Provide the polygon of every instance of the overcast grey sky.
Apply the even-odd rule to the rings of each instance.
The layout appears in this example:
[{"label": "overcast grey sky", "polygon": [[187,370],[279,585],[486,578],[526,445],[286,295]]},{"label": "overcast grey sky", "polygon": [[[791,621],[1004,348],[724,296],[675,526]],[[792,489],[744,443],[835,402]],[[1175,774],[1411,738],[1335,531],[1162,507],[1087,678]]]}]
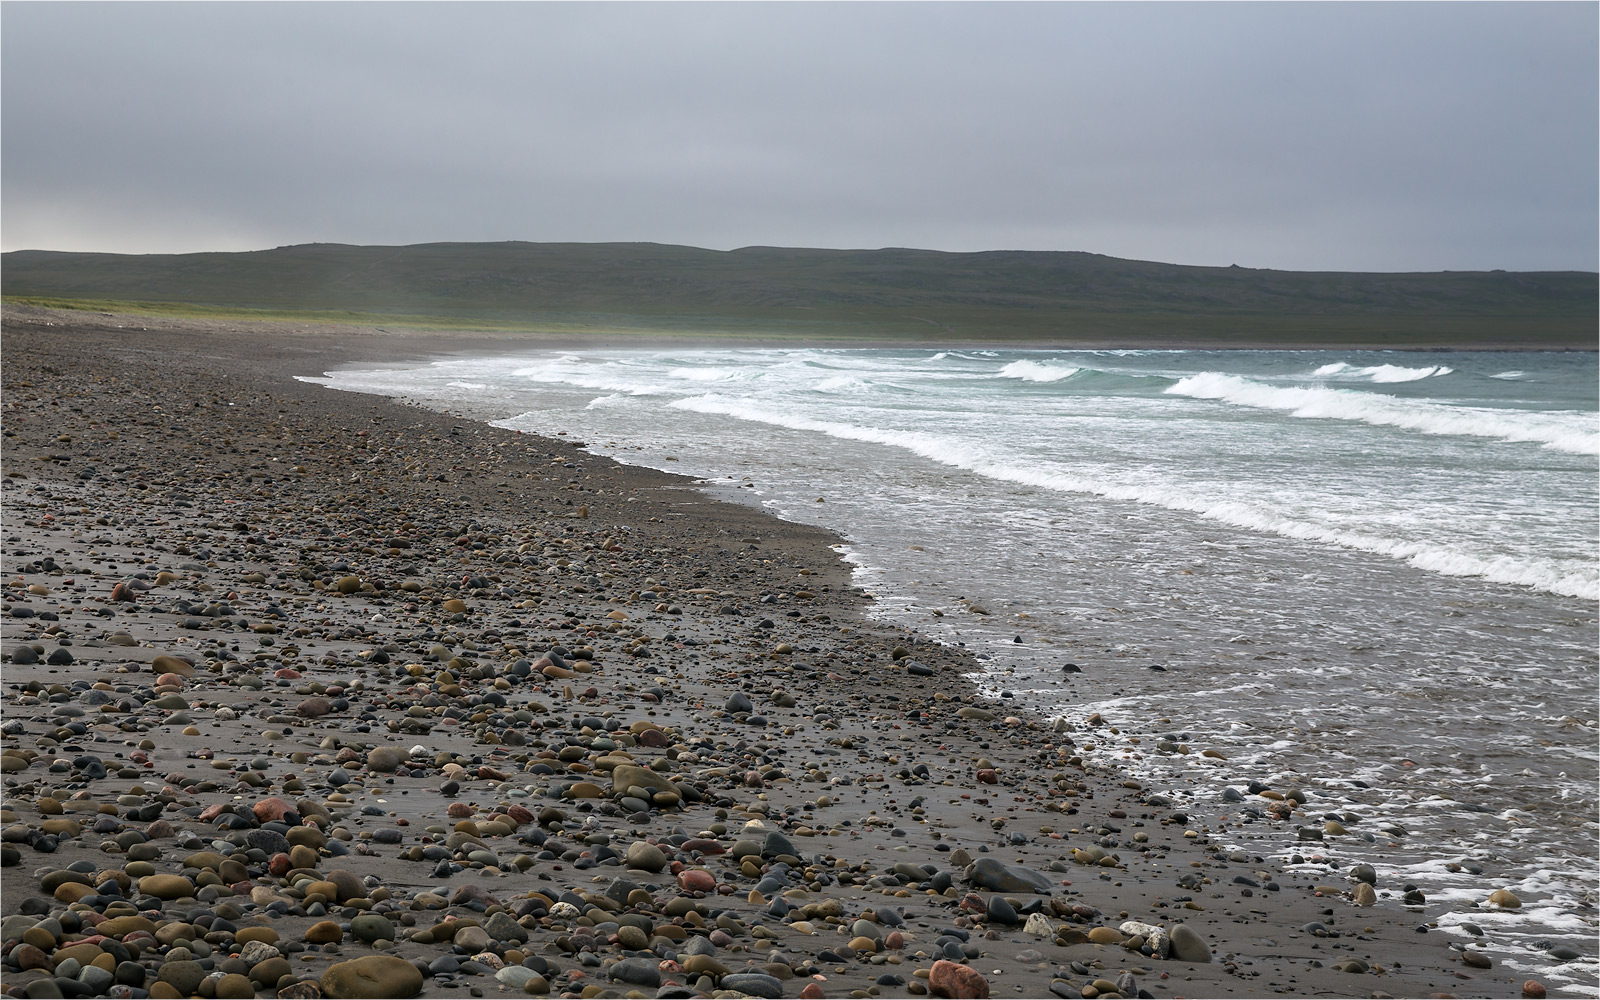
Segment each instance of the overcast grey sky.
[{"label": "overcast grey sky", "polygon": [[375,244],[488,240],[665,242],[726,249],[749,245],[1081,250],[1179,263],[1332,270],[1597,269],[1600,7],[1593,3],[887,4],[494,3],[490,4],[5,3],[0,11],[0,240],[4,247],[147,252],[256,249],[312,241]]}]

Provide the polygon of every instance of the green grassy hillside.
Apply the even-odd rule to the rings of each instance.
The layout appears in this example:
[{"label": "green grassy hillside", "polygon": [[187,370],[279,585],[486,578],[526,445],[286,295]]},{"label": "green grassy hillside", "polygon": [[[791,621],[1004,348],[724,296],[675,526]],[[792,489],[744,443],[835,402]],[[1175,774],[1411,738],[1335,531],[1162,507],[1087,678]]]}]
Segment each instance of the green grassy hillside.
[{"label": "green grassy hillside", "polygon": [[0,288],[6,297],[139,304],[158,309],[212,309],[401,322],[570,329],[667,330],[900,339],[1165,342],[1336,343],[1381,346],[1596,346],[1597,274],[1586,272],[1317,273],[1170,265],[1071,252],[948,253],[914,250],[838,251],[755,247],[726,252],[653,244],[543,244],[510,242],[374,247],[316,244],[254,252],[143,256],[25,251],[4,254]]}]

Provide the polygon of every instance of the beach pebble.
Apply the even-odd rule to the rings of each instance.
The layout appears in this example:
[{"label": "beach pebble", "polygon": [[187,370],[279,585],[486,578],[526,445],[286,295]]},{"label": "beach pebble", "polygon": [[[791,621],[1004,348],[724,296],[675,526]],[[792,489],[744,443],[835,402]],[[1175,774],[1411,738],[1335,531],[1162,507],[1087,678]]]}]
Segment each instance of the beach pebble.
[{"label": "beach pebble", "polygon": [[333,998],[359,998],[363,1000],[381,1000],[385,998],[410,998],[422,993],[423,975],[412,963],[396,956],[384,955],[370,955],[335,964],[326,969],[320,978],[320,984],[325,996]]},{"label": "beach pebble", "polygon": [[174,900],[194,896],[196,891],[196,885],[184,876],[173,874],[155,874],[140,878],[138,884],[139,893],[165,900]]},{"label": "beach pebble", "polygon": [[992,858],[983,858],[972,864],[965,875],[967,881],[976,888],[997,892],[1021,892],[1041,894],[1049,894],[1054,888],[1053,881],[1037,870],[1018,865],[1008,865]]},{"label": "beach pebble", "polygon": [[189,996],[197,992],[201,981],[207,976],[207,970],[197,961],[181,959],[174,961],[170,957],[161,964],[157,977],[158,982],[168,984],[182,996]]},{"label": "beach pebble", "polygon": [[395,772],[407,758],[407,752],[398,747],[388,746],[381,746],[369,751],[366,758],[367,766],[372,770],[380,772]]},{"label": "beach pebble", "polygon": [[680,887],[686,891],[697,892],[709,892],[716,889],[716,879],[711,873],[703,869],[687,869],[680,873],[678,879]]},{"label": "beach pebble", "polygon": [[651,872],[660,872],[668,865],[668,858],[659,847],[642,841],[635,841],[628,849],[626,855],[626,864],[627,868]]},{"label": "beach pebble", "polygon": [[765,998],[765,1000],[779,1000],[783,995],[783,983],[774,976],[761,973],[743,972],[724,976],[720,984],[722,989],[737,991],[751,997]]},{"label": "beach pebble", "polygon": [[1547,996],[1547,988],[1539,981],[1530,979],[1524,982],[1521,987],[1521,995],[1526,998],[1532,998],[1532,1000],[1539,1000]]},{"label": "beach pebble", "polygon": [[342,942],[343,937],[343,931],[339,924],[333,921],[323,920],[308,927],[304,933],[304,940],[310,943],[322,944]]},{"label": "beach pebble", "polygon": [[657,962],[653,959],[629,958],[616,963],[607,970],[608,977],[613,981],[630,983],[654,988],[660,986],[660,973]]},{"label": "beach pebble", "polygon": [[1513,909],[1520,908],[1522,903],[1519,897],[1509,889],[1502,888],[1492,892],[1488,898],[1488,902],[1493,905],[1505,909]]},{"label": "beach pebble", "polygon": [[1022,919],[1013,905],[1002,896],[993,894],[988,900],[986,910],[987,918],[991,921],[1008,925],[1020,923]]},{"label": "beach pebble", "polygon": [[352,918],[350,928],[352,935],[361,941],[370,944],[379,941],[394,941],[396,934],[395,927],[387,917],[374,913],[361,913]]},{"label": "beach pebble", "polygon": [[986,979],[973,968],[947,960],[942,959],[935,962],[929,973],[928,986],[934,995],[955,1000],[983,1000],[990,997],[990,988]]},{"label": "beach pebble", "polygon": [[1210,949],[1203,938],[1185,924],[1180,923],[1172,926],[1168,932],[1171,956],[1174,960],[1198,964],[1209,963],[1211,959]]}]

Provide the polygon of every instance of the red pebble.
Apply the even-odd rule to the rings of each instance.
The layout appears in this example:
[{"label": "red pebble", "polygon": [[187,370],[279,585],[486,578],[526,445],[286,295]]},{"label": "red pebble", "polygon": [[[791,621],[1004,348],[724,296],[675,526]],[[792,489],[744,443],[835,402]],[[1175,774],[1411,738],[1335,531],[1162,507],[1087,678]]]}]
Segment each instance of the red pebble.
[{"label": "red pebble", "polygon": [[703,869],[686,869],[679,876],[680,887],[686,891],[710,892],[716,888],[716,880],[709,872]]},{"label": "red pebble", "polygon": [[467,818],[473,815],[474,811],[473,807],[464,803],[457,802],[449,805],[447,809],[447,816],[458,819]]},{"label": "red pebble", "polygon": [[994,769],[982,769],[977,771],[976,778],[979,783],[994,784],[998,784],[998,772]]},{"label": "red pebble", "polygon": [[1536,980],[1526,980],[1522,986],[1522,996],[1528,998],[1542,998],[1546,997],[1547,993],[1546,987],[1540,982]]},{"label": "red pebble", "polygon": [[806,1000],[819,1000],[825,996],[821,987],[815,982],[810,982],[801,991],[799,995]]},{"label": "red pebble", "polygon": [[302,675],[300,672],[292,668],[285,667],[279,669],[274,672],[274,677],[284,679],[299,679]]},{"label": "red pebble", "polygon": [[270,797],[257,802],[251,807],[258,822],[264,823],[282,820],[287,813],[295,811],[295,807],[284,799],[276,797]]},{"label": "red pebble", "polygon": [[935,961],[930,973],[929,988],[934,995],[959,1000],[983,1000],[990,996],[989,985],[982,975],[970,967],[946,960]]},{"label": "red pebble", "polygon": [[889,950],[900,950],[904,945],[904,937],[900,931],[896,930],[886,935],[883,942],[885,948]]},{"label": "red pebble", "polygon": [[287,874],[293,867],[288,855],[284,853],[278,853],[269,858],[269,872],[275,877],[281,878]]}]

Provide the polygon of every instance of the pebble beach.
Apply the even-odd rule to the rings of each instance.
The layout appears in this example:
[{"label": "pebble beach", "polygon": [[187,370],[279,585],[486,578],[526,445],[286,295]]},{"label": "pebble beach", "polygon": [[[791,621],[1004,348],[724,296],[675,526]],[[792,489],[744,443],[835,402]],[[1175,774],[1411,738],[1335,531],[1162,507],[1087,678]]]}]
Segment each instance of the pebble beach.
[{"label": "pebble beach", "polygon": [[[296,381],[340,366],[536,344],[503,336],[166,319],[7,307],[3,322],[3,802],[0,806],[3,992],[15,997],[716,997],[1544,997],[1547,985],[1504,967],[1491,930],[1469,943],[1440,932],[1412,886],[1384,884],[1305,789],[1256,785],[1208,794],[1234,813],[1188,814],[1189,790],[1150,786],[1117,766],[1130,744],[1113,717],[1036,718],[976,692],[969,655],[872,617],[829,533],[711,497],[688,479],[597,458],[571,439],[521,434],[462,417]],[[1296,832],[1305,856],[1291,869],[1241,847],[1235,818],[1248,811],[1257,828]],[[1500,888],[1479,904],[1487,914],[1523,905]]]}]

